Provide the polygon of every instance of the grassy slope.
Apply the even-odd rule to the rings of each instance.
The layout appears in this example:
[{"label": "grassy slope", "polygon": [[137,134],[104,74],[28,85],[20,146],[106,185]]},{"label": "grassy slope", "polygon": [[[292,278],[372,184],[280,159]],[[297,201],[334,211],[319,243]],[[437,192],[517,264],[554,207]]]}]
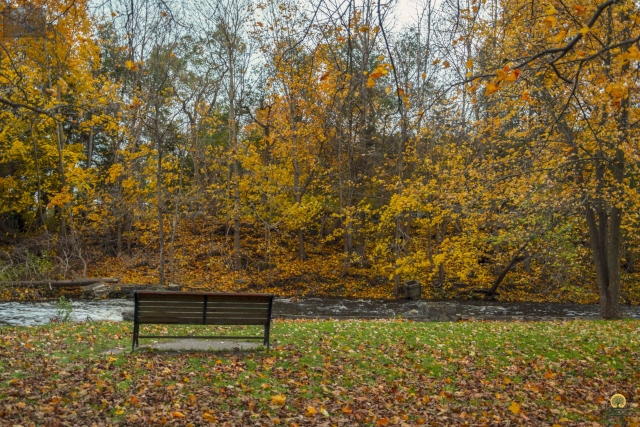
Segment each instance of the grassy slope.
[{"label": "grassy slope", "polygon": [[[297,238],[286,233],[274,233],[271,249],[270,266],[265,259],[264,229],[257,227],[242,227],[241,245],[247,269],[239,271],[229,268],[232,262],[233,234],[227,235],[227,229],[221,224],[213,224],[209,221],[182,221],[176,240],[176,282],[195,290],[272,292],[282,296],[325,295],[376,298],[391,298],[393,294],[392,269],[385,269],[383,265],[352,265],[347,275],[343,276],[344,255],[342,251],[343,244],[340,239],[321,239],[317,236],[309,237],[306,242],[309,259],[305,261],[297,260]],[[558,267],[567,277],[561,275],[555,270],[542,274],[541,266],[534,263],[531,271],[526,271],[522,262],[516,265],[499,288],[501,300],[521,301],[598,303],[598,296],[593,269],[589,260],[585,260],[585,270],[579,275],[566,272],[564,267]],[[127,256],[111,257],[96,249],[89,263],[89,277],[122,277],[121,283],[157,284],[159,279],[156,225],[150,222],[136,241]],[[458,272],[453,268],[447,272],[448,282],[442,287],[431,286],[437,272],[422,268],[415,277],[403,277],[403,280],[416,279],[423,283],[423,298],[440,298],[463,297],[471,295],[470,289],[489,288],[495,278],[490,272],[495,264],[477,265],[476,279],[457,277]],[[629,274],[623,271],[622,302],[640,304],[640,273]],[[169,277],[168,259],[165,274]]]},{"label": "grassy slope", "polygon": [[[616,392],[624,394],[640,418],[640,362],[639,321],[587,321],[515,323],[486,322],[420,323],[397,321],[277,321],[272,328],[272,351],[239,354],[135,352],[115,355],[101,354],[105,349],[130,346],[130,323],[57,324],[39,327],[0,327],[0,424],[45,425],[55,419],[72,426],[86,423],[138,425],[201,425],[206,423],[236,425],[320,425],[328,421],[330,425],[508,425],[576,425],[596,421],[605,425],[609,397]],[[200,327],[157,327],[146,327],[147,331],[201,333]],[[235,327],[234,332],[257,333],[258,329]]]}]

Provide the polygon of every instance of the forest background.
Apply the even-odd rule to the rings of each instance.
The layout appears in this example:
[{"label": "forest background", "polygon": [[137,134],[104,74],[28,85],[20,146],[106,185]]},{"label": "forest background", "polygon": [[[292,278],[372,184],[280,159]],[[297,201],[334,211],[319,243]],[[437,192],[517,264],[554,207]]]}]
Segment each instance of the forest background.
[{"label": "forest background", "polygon": [[268,291],[283,295],[396,296],[404,280],[420,280],[425,298],[496,296],[503,300],[600,302],[603,318],[620,317],[620,303],[640,303],[638,204],[640,17],[637,3],[629,0],[460,0],[418,0],[412,22],[396,21],[396,4],[361,0],[332,1],[256,0],[125,1],[37,0],[2,3],[3,31],[0,50],[0,282],[116,275],[124,283],[179,283],[191,289]]}]

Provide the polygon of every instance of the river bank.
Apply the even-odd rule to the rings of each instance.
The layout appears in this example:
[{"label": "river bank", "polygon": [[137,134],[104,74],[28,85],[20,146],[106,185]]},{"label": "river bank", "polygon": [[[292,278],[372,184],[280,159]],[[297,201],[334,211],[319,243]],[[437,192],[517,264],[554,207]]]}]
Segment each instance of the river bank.
[{"label": "river bank", "polygon": [[[599,306],[593,304],[537,303],[472,300],[395,300],[352,298],[297,298],[278,298],[274,299],[273,318],[325,318],[344,319],[348,318],[379,319],[403,317],[419,320],[526,320],[599,319]],[[46,324],[55,316],[58,309],[57,300],[32,302],[0,302],[0,324],[29,326]],[[71,302],[71,319],[75,321],[123,321],[123,313],[133,312],[133,300],[121,299],[90,300],[76,299]],[[640,306],[626,306],[622,308],[627,317],[640,319]]]}]

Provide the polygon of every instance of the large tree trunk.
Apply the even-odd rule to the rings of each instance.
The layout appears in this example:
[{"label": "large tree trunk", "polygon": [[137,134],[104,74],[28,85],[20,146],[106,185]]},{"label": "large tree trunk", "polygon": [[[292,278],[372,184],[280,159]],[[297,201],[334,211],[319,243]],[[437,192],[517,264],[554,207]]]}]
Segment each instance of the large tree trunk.
[{"label": "large tree trunk", "polygon": [[[596,273],[600,304],[601,317],[605,319],[615,319],[623,316],[619,305],[620,291],[621,247],[621,234],[622,208],[612,205],[608,212],[603,196],[588,200],[585,204],[585,216],[588,227],[592,252]],[[607,165],[603,161],[596,160],[595,166],[596,194],[601,195],[606,191],[607,172],[610,172],[616,185],[622,186],[624,177],[624,153],[618,148],[612,163]],[[572,130],[562,117],[557,117],[553,116],[568,145],[571,149],[571,158],[575,163],[575,180],[577,184],[582,185],[582,175],[583,171],[579,166],[578,147]],[[622,138],[628,140],[628,98],[622,101],[619,126],[623,131]],[[544,97],[550,107],[554,105],[548,92],[542,91]],[[603,152],[598,152],[596,159],[606,158]],[[602,125],[607,120],[604,115]],[[548,110],[553,112],[552,107]]]},{"label": "large tree trunk", "polygon": [[[604,197],[594,201],[586,202],[586,220],[589,228],[590,240],[596,271],[600,301],[600,311],[602,319],[617,319],[622,317],[622,312],[620,306],[620,292],[621,248],[622,242],[621,227],[623,211],[619,204],[611,203],[608,211]],[[614,157],[610,163],[606,163],[599,161],[596,165],[596,177],[598,194],[602,194],[605,187],[608,171],[613,178],[613,184],[620,189],[624,184],[625,160],[624,153],[620,147],[625,143],[629,143],[629,99],[625,98],[621,102],[620,115],[618,121],[619,128],[622,132]],[[599,153],[599,158],[606,158],[603,153]],[[627,63],[622,69],[627,70],[629,66]]]},{"label": "large tree trunk", "polygon": [[[620,230],[621,210],[617,208],[612,208],[611,217],[607,216],[603,207],[595,207],[588,203],[586,210],[586,218],[589,230],[590,240],[596,272],[600,303],[600,309],[601,317],[605,319],[614,319],[622,317],[619,304],[620,290]],[[599,220],[596,219],[595,211],[598,211]]]}]

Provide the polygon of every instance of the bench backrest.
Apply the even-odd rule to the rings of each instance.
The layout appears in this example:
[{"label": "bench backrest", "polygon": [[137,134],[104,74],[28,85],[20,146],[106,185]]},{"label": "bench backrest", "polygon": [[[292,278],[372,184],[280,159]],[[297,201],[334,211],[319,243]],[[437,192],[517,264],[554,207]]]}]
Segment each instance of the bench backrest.
[{"label": "bench backrest", "polygon": [[215,325],[267,325],[270,321],[273,294],[214,293],[136,291],[135,296],[135,311],[136,321],[140,324],[192,324]]}]

